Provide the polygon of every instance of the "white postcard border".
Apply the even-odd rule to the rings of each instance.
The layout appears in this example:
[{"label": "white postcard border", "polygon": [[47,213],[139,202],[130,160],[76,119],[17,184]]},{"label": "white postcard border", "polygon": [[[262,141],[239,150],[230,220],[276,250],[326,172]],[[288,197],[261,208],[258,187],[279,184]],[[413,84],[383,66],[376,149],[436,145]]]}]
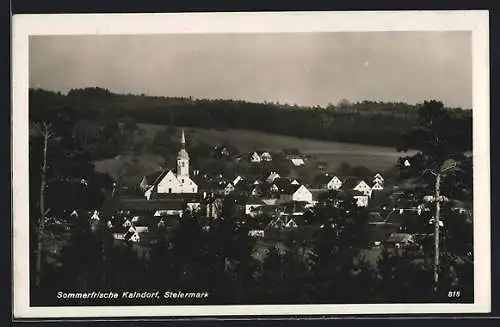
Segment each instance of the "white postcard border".
[{"label": "white postcard border", "polygon": [[[210,13],[147,14],[76,14],[54,15],[14,15],[13,20],[13,68],[12,75],[13,87],[12,134],[13,182],[13,313],[15,318],[75,318],[173,316],[217,316],[361,314],[488,313],[491,306],[490,219],[489,86],[489,23],[488,11],[465,11],[336,12]],[[474,221],[475,295],[473,304],[359,304],[321,305],[175,306],[45,307],[29,307],[29,255],[28,236],[29,230],[28,185],[28,99],[29,77],[29,35],[94,35],[214,33],[282,33],[333,32],[337,31],[472,31],[473,68],[474,190]]]}]

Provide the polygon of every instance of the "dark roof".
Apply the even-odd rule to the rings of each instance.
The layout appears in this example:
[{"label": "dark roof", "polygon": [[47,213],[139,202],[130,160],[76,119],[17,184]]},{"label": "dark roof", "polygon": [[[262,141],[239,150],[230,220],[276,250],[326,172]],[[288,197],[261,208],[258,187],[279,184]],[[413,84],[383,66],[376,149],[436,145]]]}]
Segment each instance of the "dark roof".
[{"label": "dark roof", "polygon": [[283,190],[282,193],[285,194],[290,194],[290,195],[296,192],[301,186],[301,185],[292,184],[288,184]]},{"label": "dark roof", "polygon": [[152,185],[155,181],[159,179],[160,176],[164,176],[168,171],[164,170],[159,170],[154,172],[153,172],[143,177],[146,179],[146,183],[149,185]]},{"label": "dark roof", "polygon": [[293,180],[294,179],[286,178],[278,178],[274,180],[273,184],[277,186],[279,190],[284,189],[290,185]]},{"label": "dark roof", "polygon": [[251,191],[253,188],[253,182],[249,181],[245,179],[242,179],[236,184],[235,189],[239,191]]},{"label": "dark roof", "polygon": [[363,179],[353,176],[346,176],[348,177],[344,177],[342,181],[342,188],[345,190],[350,190],[357,186],[362,180]]},{"label": "dark roof", "polygon": [[321,174],[323,175],[318,175],[314,177],[313,182],[314,185],[324,185],[331,181],[331,179],[336,175],[331,175]]}]

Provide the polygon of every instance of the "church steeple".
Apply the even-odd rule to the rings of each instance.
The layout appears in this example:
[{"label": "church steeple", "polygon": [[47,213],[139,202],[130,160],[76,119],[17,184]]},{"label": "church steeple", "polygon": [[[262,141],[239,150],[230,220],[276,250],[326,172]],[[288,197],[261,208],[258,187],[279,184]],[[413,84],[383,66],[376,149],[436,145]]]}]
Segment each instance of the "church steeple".
[{"label": "church steeple", "polygon": [[177,174],[178,178],[185,177],[189,177],[189,156],[185,148],[185,137],[184,130],[182,130],[181,133],[180,143],[181,147],[178,153],[177,158]]},{"label": "church steeple", "polygon": [[185,147],[185,136],[184,131],[182,128],[181,135],[181,141],[180,139],[181,148],[184,149]]}]

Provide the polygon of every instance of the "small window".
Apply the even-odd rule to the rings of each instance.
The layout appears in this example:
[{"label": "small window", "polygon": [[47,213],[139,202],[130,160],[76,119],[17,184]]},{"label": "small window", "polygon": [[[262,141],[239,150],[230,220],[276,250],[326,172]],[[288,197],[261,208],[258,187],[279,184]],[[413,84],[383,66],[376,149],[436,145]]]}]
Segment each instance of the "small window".
[{"label": "small window", "polygon": [[181,179],[181,183],[184,183],[186,181],[183,179]]},{"label": "small window", "polygon": [[172,193],[172,188],[169,188],[168,191],[168,193]]}]

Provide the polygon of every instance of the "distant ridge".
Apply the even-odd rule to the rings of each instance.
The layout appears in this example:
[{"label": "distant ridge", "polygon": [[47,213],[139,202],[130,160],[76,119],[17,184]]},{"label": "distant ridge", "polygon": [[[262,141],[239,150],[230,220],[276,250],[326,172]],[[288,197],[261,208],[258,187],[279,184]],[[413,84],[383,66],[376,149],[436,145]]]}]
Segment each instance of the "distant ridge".
[{"label": "distant ridge", "polygon": [[[254,103],[241,100],[205,99],[195,99],[183,97],[164,97],[113,93],[105,88],[93,87],[92,88],[72,89],[67,94],[39,89],[30,89],[30,112],[53,106],[67,106],[73,108],[82,118],[99,121],[130,119],[137,122],[166,125],[218,129],[237,129],[252,130],[297,137],[338,142],[397,147],[400,141],[400,136],[416,125],[419,106],[400,103],[371,102],[367,101],[352,103],[345,101],[326,107],[315,106],[311,107],[272,103]],[[472,126],[472,111],[454,108],[453,113]]]}]

